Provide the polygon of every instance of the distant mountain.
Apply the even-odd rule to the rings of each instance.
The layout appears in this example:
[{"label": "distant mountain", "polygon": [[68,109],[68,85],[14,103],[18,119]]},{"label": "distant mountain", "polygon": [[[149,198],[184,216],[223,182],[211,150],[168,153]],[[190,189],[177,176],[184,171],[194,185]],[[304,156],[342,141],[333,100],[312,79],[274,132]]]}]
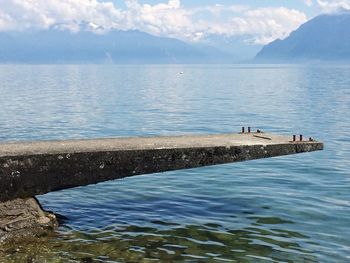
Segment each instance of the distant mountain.
[{"label": "distant mountain", "polygon": [[224,53],[210,47],[197,47],[186,43],[176,39],[156,37],[149,34],[138,31],[128,31],[112,30],[103,34],[103,28],[98,32],[100,28],[96,25],[87,23],[82,26],[97,29],[97,34],[87,30],[82,30],[76,33],[52,28],[51,30],[28,32],[0,32],[0,63],[212,63],[233,62],[231,57]]},{"label": "distant mountain", "polygon": [[283,40],[276,40],[264,47],[255,57],[255,61],[260,62],[283,62],[318,61],[350,61],[350,11],[337,14],[330,14],[317,16],[304,24],[298,29],[290,34],[290,36]]},{"label": "distant mountain", "polygon": [[231,55],[236,61],[241,62],[248,62],[260,51],[263,46],[259,44],[255,44],[250,41],[252,37],[250,35],[230,36],[211,34],[213,35],[207,35],[205,40],[201,41],[201,45],[210,45],[223,52]]}]

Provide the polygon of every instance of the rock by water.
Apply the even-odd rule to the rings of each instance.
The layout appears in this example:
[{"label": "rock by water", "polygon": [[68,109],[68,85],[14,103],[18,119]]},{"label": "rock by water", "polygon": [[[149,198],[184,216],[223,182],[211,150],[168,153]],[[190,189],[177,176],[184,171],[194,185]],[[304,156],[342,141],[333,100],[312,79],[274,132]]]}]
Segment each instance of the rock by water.
[{"label": "rock by water", "polygon": [[30,198],[20,199],[21,198],[5,202],[0,202],[0,243],[9,242],[47,235],[53,232],[57,228],[58,224],[56,217],[53,213],[44,211],[36,198]]}]

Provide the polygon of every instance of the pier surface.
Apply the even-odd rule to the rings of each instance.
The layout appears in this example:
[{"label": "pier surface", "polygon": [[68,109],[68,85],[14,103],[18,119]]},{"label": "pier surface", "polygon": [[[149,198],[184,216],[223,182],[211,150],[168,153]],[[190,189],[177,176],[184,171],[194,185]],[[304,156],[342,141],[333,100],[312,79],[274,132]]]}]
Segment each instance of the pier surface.
[{"label": "pier surface", "polygon": [[322,150],[324,144],[315,141],[291,142],[293,136],[282,136],[264,133],[245,133],[241,134],[205,135],[160,137],[139,137],[89,140],[49,141],[14,143],[0,143],[0,202],[20,198],[32,197],[36,195],[58,190],[91,184],[136,175],[153,173],[235,162]]}]

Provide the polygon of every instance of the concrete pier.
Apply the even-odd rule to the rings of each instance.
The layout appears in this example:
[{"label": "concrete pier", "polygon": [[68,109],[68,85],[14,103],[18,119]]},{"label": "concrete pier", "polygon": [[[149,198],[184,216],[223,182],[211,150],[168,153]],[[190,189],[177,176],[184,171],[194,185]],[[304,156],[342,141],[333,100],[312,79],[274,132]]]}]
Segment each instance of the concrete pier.
[{"label": "concrete pier", "polygon": [[207,135],[161,137],[147,137],[61,141],[49,141],[18,143],[6,143],[0,144],[0,202],[21,198],[27,198],[57,190],[92,184],[104,181],[137,175],[213,165],[286,155],[319,150],[323,150],[323,144],[316,141],[293,142],[292,136],[282,136],[264,133],[245,133],[241,134]]}]

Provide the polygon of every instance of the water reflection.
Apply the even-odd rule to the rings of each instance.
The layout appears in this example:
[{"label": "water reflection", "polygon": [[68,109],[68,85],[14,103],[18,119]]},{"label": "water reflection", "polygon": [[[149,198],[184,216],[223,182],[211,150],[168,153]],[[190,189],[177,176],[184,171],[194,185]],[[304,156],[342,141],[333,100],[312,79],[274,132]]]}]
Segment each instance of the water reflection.
[{"label": "water reflection", "polygon": [[219,224],[209,223],[201,225],[181,225],[173,222],[153,221],[152,226],[124,225],[112,225],[104,228],[81,232],[66,229],[53,238],[45,237],[34,243],[21,244],[16,251],[10,247],[2,248],[4,262],[131,262],[148,262],[156,260],[164,262],[184,261],[197,262],[215,262],[219,261],[238,262],[278,262],[282,261],[299,262],[317,262],[317,258],[312,252],[303,247],[303,243],[308,242],[308,237],[297,232],[279,228],[284,224],[291,224],[292,222],[276,217],[251,217],[252,221],[251,225],[241,229],[227,229]]}]

